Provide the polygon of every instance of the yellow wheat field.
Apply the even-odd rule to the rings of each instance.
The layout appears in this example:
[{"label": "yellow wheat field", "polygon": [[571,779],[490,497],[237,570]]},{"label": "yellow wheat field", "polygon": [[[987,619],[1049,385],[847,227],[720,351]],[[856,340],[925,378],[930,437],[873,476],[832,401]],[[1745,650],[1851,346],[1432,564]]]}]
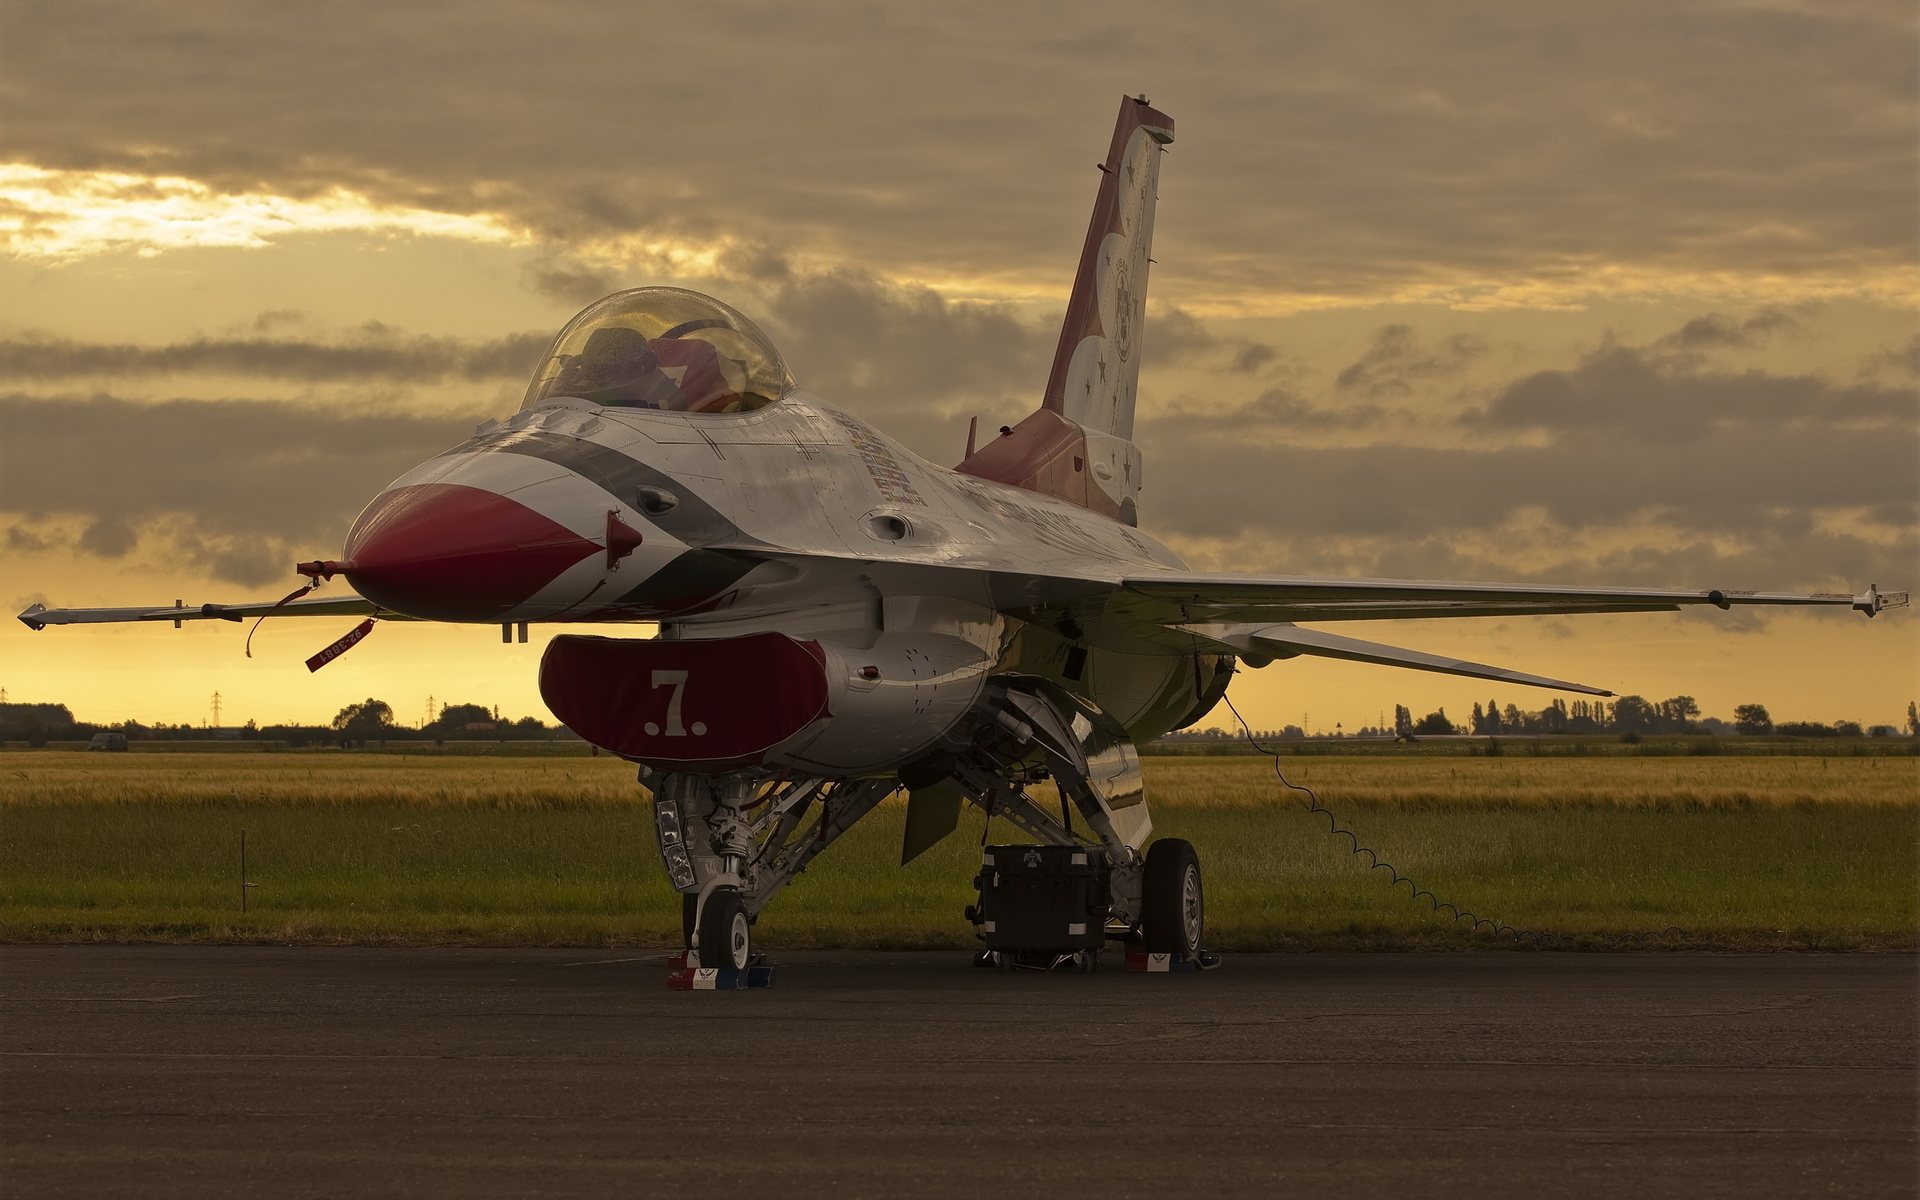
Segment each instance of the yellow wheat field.
[{"label": "yellow wheat field", "polygon": [[[1920,802],[1920,761],[1912,758],[1523,758],[1329,758],[1286,758],[1281,765],[1289,782],[1314,789],[1325,802],[1361,807],[1640,808],[1681,810],[1842,805],[1911,807]],[[1254,806],[1274,803],[1277,785],[1271,760],[1235,758],[1211,760],[1149,759],[1147,776],[1150,797],[1168,806]]]},{"label": "yellow wheat field", "polygon": [[[644,801],[632,765],[610,758],[530,758],[326,753],[130,755],[47,751],[0,754],[0,805],[323,806],[386,805],[523,809],[621,807]],[[1912,807],[1920,802],[1920,760],[1909,758],[1448,758],[1314,757],[1283,760],[1290,781],[1315,789],[1326,803],[1354,807],[1443,808],[1630,808],[1683,810],[1847,805]],[[1145,769],[1149,798],[1165,807],[1255,807],[1300,801],[1279,789],[1269,760],[1252,758],[1147,759]]]}]

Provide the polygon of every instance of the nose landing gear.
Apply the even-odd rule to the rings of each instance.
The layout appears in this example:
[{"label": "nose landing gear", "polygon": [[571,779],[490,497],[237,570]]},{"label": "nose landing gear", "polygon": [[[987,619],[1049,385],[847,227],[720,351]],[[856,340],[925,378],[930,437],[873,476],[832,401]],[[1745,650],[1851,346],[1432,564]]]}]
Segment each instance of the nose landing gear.
[{"label": "nose landing gear", "polygon": [[684,951],[670,960],[670,990],[730,990],[773,985],[774,971],[754,948],[753,917],[814,858],[894,789],[890,779],[834,781],[816,777],[789,777],[747,773],[715,778],[642,769],[641,779],[654,793],[655,824],[666,874],[682,896]]},{"label": "nose landing gear", "polygon": [[668,983],[669,990],[731,990],[773,986],[774,971],[752,947],[752,920],[739,889],[723,886],[710,892],[702,905],[697,896],[687,895],[683,902],[683,924],[689,943],[686,949],[672,960]]}]

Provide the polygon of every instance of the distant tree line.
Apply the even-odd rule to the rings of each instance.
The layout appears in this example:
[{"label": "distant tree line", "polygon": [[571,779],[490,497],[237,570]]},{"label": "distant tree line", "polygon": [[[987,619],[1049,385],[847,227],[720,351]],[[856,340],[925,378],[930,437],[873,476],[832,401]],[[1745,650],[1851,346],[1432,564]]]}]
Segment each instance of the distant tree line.
[{"label": "distant tree line", "polygon": [[[1865,728],[1855,721],[1775,723],[1763,704],[1736,705],[1732,723],[1703,716],[1695,698],[1683,695],[1656,702],[1628,694],[1611,702],[1579,700],[1570,703],[1557,698],[1538,711],[1521,710],[1516,704],[1474,703],[1469,720],[1457,725],[1441,708],[1416,720],[1405,706],[1395,705],[1395,735],[1402,737],[1468,734],[1488,736],[1610,734],[1632,737],[1653,734],[1728,734],[1754,736],[1773,734],[1794,737],[1892,737],[1903,732],[1890,724]],[[1920,737],[1920,709],[1909,703],[1905,734]]]},{"label": "distant tree line", "polygon": [[184,724],[144,723],[133,719],[103,725],[75,720],[66,704],[0,704],[0,741],[24,741],[37,747],[52,741],[85,740],[107,729],[124,733],[129,740],[277,740],[293,746],[338,744],[344,746],[371,741],[534,740],[572,739],[575,735],[564,726],[548,725],[536,717],[504,718],[496,708],[473,704],[443,704],[436,719],[415,728],[396,723],[391,705],[374,697],[343,707],[327,725],[275,724],[261,726],[251,721],[243,726],[217,728]]},{"label": "distant tree line", "polygon": [[65,740],[77,736],[91,737],[94,728],[88,725],[86,734],[79,735],[69,732],[80,728],[66,705],[33,703],[21,704],[0,704],[0,741],[25,741],[32,745],[40,746],[51,740]]},{"label": "distant tree line", "polygon": [[[1555,699],[1539,711],[1523,711],[1516,704],[1475,703],[1467,722],[1455,723],[1442,708],[1416,719],[1405,705],[1395,705],[1392,728],[1363,727],[1348,734],[1315,734],[1313,740],[1342,736],[1407,738],[1467,734],[1494,736],[1593,734],[1637,737],[1648,734],[1776,735],[1809,738],[1920,736],[1920,705],[1909,703],[1903,730],[1891,725],[1864,726],[1854,721],[1774,723],[1764,704],[1737,705],[1732,723],[1701,715],[1695,699],[1684,695],[1653,703],[1630,694],[1611,702]],[[565,725],[548,725],[536,717],[504,718],[496,708],[470,703],[442,705],[436,718],[415,728],[396,723],[391,705],[371,697],[343,707],[328,725],[275,724],[217,728],[128,721],[104,724],[76,721],[65,704],[0,703],[0,740],[42,746],[51,741],[84,740],[107,729],[124,733],[129,740],[276,740],[292,745],[356,744],[371,741],[525,740],[575,739]],[[1175,732],[1162,740],[1181,742],[1239,741],[1242,733],[1210,728]],[[1302,726],[1290,724],[1253,733],[1262,742],[1310,740]]]},{"label": "distant tree line", "polygon": [[331,723],[332,729],[352,740],[549,740],[556,736],[572,736],[563,726],[549,726],[536,717],[502,718],[498,709],[471,703],[443,704],[436,719],[417,727],[402,726],[395,721],[392,707],[385,702],[371,697],[364,701],[347,705],[338,712]]}]

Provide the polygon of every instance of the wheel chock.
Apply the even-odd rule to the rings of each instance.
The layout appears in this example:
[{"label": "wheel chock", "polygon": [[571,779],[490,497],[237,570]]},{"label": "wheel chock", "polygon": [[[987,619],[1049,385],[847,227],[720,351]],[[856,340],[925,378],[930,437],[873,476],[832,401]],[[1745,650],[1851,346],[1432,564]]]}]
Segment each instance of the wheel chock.
[{"label": "wheel chock", "polygon": [[1199,969],[1199,964],[1186,958],[1184,954],[1165,953],[1130,952],[1126,956],[1126,971],[1139,973],[1191,972]]},{"label": "wheel chock", "polygon": [[684,951],[669,959],[668,989],[685,991],[700,990],[740,990],[775,986],[775,968],[757,960],[745,970],[730,968],[704,968],[687,965],[688,954]]}]

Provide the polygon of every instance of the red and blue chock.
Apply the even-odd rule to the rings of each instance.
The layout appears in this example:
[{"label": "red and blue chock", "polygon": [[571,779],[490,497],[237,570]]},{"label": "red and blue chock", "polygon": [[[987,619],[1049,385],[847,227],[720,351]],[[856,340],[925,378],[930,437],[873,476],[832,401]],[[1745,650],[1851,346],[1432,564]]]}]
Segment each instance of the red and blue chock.
[{"label": "red and blue chock", "polygon": [[755,955],[746,969],[726,968],[706,968],[688,964],[689,952],[683,951],[668,959],[669,971],[667,986],[669,990],[737,990],[771,987],[775,985],[775,969],[765,962],[764,956]]},{"label": "red and blue chock", "polygon": [[1130,972],[1143,973],[1188,972],[1198,970],[1198,964],[1179,953],[1128,952],[1126,956],[1126,970]]}]

